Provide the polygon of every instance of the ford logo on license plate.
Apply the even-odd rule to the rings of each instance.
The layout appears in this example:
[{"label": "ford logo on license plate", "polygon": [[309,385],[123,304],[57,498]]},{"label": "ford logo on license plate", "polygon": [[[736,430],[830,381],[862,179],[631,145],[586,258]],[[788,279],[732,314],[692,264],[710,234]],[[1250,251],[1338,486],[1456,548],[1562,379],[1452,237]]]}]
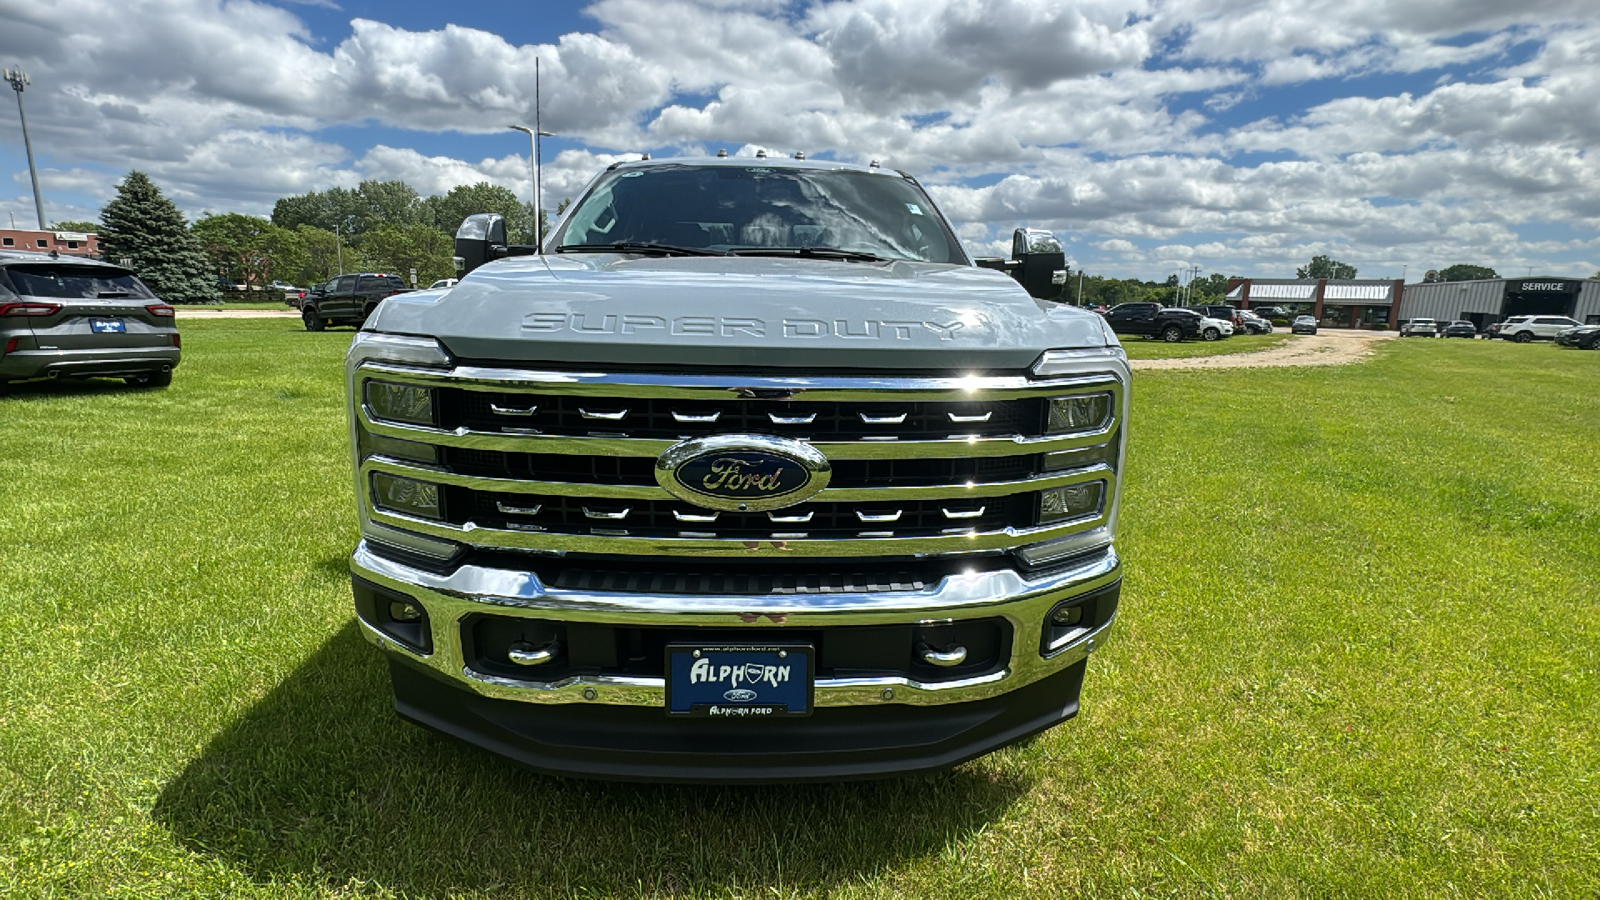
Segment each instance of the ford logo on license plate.
[{"label": "ford logo on license plate", "polygon": [[666,647],[666,703],[668,715],[739,719],[782,718],[810,715],[814,690],[813,649],[809,644],[784,644],[759,646],[688,644],[673,643]]}]

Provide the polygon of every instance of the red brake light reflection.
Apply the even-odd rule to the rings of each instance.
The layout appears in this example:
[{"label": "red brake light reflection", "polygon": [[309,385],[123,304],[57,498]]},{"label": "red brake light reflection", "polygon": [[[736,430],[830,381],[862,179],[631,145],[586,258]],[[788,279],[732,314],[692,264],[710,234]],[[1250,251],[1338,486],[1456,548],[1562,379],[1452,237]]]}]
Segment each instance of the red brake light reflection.
[{"label": "red brake light reflection", "polygon": [[164,304],[147,304],[145,308],[151,314],[158,317],[175,317],[175,311],[172,306]]}]

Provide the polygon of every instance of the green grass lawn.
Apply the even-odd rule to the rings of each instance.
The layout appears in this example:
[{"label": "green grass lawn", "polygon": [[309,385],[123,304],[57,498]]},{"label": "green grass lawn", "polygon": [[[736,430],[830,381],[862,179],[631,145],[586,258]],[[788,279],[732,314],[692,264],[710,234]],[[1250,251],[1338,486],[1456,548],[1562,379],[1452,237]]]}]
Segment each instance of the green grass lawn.
[{"label": "green grass lawn", "polygon": [[1285,331],[1277,333],[1260,335],[1238,335],[1222,340],[1211,342],[1195,340],[1172,343],[1139,337],[1122,337],[1122,343],[1130,359],[1164,359],[1227,355],[1264,350],[1281,345],[1296,338]]},{"label": "green grass lawn", "polygon": [[187,305],[177,307],[180,312],[190,310],[282,310],[295,311],[284,302],[281,294],[276,294],[277,300],[228,301],[211,304]]},{"label": "green grass lawn", "polygon": [[294,320],[185,322],[185,360],[169,390],[130,390],[114,382],[26,387],[0,398],[0,450],[9,480],[0,519],[0,897],[1059,897],[1594,897],[1600,890],[1600,408],[1600,354],[1477,341],[1387,342],[1363,365],[1299,370],[1149,372],[1137,375],[1121,542],[1128,570],[1117,633],[1091,660],[1082,715],[1034,740],[937,776],[865,784],[748,788],[611,785],[548,779],[393,717],[383,661],[353,627],[344,561],[356,538],[339,373],[351,332],[305,333]]}]

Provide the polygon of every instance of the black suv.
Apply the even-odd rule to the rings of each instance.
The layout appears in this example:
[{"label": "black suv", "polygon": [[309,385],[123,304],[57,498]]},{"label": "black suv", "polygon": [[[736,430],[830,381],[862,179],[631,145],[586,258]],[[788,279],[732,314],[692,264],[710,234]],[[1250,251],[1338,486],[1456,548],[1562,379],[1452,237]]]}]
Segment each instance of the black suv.
[{"label": "black suv", "polygon": [[307,331],[320,331],[331,325],[348,324],[360,327],[384,298],[409,290],[404,281],[397,275],[381,273],[360,273],[339,276],[322,285],[314,286],[301,300],[302,317]]},{"label": "black suv", "polygon": [[1107,322],[1118,335],[1140,335],[1148,338],[1157,336],[1168,342],[1176,342],[1199,335],[1201,314],[1191,309],[1163,307],[1157,302],[1131,302],[1117,305],[1109,310],[1105,315]]}]

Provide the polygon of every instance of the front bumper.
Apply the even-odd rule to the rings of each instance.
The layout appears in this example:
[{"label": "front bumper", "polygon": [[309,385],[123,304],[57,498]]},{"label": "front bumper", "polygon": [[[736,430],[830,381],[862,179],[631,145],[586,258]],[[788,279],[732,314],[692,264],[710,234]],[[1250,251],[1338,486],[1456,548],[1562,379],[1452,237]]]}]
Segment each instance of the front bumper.
[{"label": "front bumper", "polygon": [[[583,592],[547,589],[532,572],[469,564],[440,575],[378,554],[363,541],[351,559],[364,634],[390,656],[397,710],[405,717],[545,771],[600,778],[699,781],[837,780],[945,768],[1024,737],[1075,715],[1086,662],[1115,617],[1122,566],[1109,547],[1046,574],[1028,575],[1006,568],[949,576],[923,590],[801,595],[705,595]],[[818,672],[812,717],[755,723],[667,717],[664,677],[574,670],[552,680],[513,678],[476,661],[470,648],[472,623],[488,616],[670,631],[674,640],[747,633],[753,643],[771,641],[775,632],[826,634],[829,630],[864,626],[939,627],[968,620],[1003,621],[1011,637],[994,667],[968,677],[922,679],[914,673],[841,676]],[[412,603],[426,613],[420,625],[396,625],[366,600],[372,595]],[[1062,628],[1048,622],[1052,609],[1082,598],[1095,610],[1074,627]]]}]

